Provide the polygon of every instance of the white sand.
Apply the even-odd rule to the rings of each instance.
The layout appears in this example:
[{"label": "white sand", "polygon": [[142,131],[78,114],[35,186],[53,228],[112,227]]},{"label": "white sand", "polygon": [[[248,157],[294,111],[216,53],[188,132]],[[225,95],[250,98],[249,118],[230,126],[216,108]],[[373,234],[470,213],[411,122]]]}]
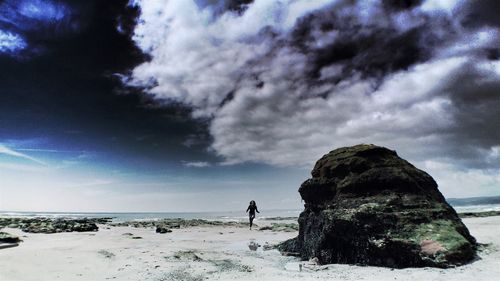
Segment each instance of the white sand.
[{"label": "white sand", "polygon": [[[97,233],[24,234],[19,229],[5,229],[3,230],[21,236],[24,241],[17,247],[0,250],[0,281],[41,280],[182,280],[315,280],[448,280],[500,280],[500,217],[463,219],[472,234],[477,238],[478,242],[492,244],[479,254],[481,259],[469,265],[450,269],[420,268],[393,270],[388,268],[341,265],[331,265],[324,267],[316,267],[317,271],[306,268],[299,272],[299,260],[292,257],[283,257],[276,250],[264,251],[261,246],[257,251],[250,251],[247,245],[251,240],[263,245],[267,242],[274,243],[296,236],[296,233],[290,233],[248,230],[243,228],[201,227],[175,230],[167,234],[156,234],[153,229],[118,227],[107,229],[102,225]],[[179,259],[174,257],[175,252],[193,250]],[[121,234],[129,232],[143,239],[132,239]]]}]

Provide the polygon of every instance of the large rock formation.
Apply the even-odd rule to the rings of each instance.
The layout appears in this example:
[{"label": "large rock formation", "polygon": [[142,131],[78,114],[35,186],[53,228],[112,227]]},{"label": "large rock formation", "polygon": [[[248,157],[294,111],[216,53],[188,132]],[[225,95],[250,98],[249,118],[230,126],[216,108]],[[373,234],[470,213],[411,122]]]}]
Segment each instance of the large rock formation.
[{"label": "large rock formation", "polygon": [[398,156],[395,151],[373,145],[358,145],[336,149],[325,155],[317,162],[312,172],[312,177],[304,182],[299,189],[300,194],[305,203],[305,209],[299,216],[299,237],[284,242],[277,247],[283,252],[297,252],[303,260],[318,257],[321,263],[341,263],[384,266],[400,268],[429,266],[446,267],[464,264],[474,259],[475,255],[476,242],[451,206],[445,200],[432,177]]}]

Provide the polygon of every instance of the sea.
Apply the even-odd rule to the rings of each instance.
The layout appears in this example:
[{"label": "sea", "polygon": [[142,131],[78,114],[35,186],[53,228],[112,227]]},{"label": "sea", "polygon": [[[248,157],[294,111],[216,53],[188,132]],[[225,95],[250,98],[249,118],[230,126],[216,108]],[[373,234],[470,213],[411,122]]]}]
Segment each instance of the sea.
[{"label": "sea", "polygon": [[[193,219],[201,219],[227,221],[247,221],[248,215],[243,211],[209,212],[22,212],[0,211],[0,217],[24,217],[73,218],[96,218],[107,217],[112,218],[114,222],[152,220],[158,220],[170,218]],[[302,209],[278,209],[266,210],[262,209],[260,214],[257,214],[256,220],[283,219],[297,219]],[[452,205],[458,213],[469,212],[500,211],[500,204],[463,205],[456,206]]]},{"label": "sea", "polygon": [[[177,218],[186,219],[200,219],[226,221],[244,221],[248,220],[248,214],[244,211],[208,212],[22,212],[0,211],[0,217],[30,217],[34,218],[38,217],[57,218],[101,218],[103,217],[112,218],[114,222],[152,220],[156,220]],[[260,210],[261,214],[257,214],[256,221],[260,220],[277,219],[296,219],[302,210],[298,209],[274,209],[270,210]]]},{"label": "sea", "polygon": [[500,204],[488,204],[484,205],[474,205],[466,206],[468,205],[462,206],[454,206],[452,205],[454,208],[458,213],[471,212],[477,212],[496,211],[500,211]]}]

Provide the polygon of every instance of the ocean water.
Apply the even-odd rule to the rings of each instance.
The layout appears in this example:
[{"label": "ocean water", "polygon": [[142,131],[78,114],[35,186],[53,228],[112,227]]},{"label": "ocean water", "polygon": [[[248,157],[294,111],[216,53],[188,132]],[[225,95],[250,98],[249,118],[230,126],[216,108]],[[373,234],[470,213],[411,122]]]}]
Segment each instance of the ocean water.
[{"label": "ocean water", "polygon": [[[123,212],[116,213],[106,212],[12,212],[0,211],[0,216],[25,217],[43,217],[56,218],[60,217],[69,218],[84,218],[111,217],[116,222],[124,221],[157,220],[168,218],[197,219],[217,220],[226,221],[246,221],[248,218],[248,214],[244,211],[210,212],[129,212],[131,213]],[[296,209],[288,209],[284,210],[260,210],[261,213],[256,215],[256,221],[261,220],[278,217],[283,218],[294,217],[298,217],[302,210]]]},{"label": "ocean water", "polygon": [[[59,217],[72,218],[80,218],[111,217],[116,222],[124,221],[157,220],[168,218],[197,219],[202,219],[228,221],[246,221],[248,217],[244,210],[240,211],[214,212],[129,212],[131,213],[123,212],[116,213],[104,212],[14,212],[0,211],[0,216],[25,217],[48,217],[55,218]],[[285,210],[261,210],[261,214],[257,214],[256,221],[274,218],[297,218],[302,210],[300,209],[287,209]],[[453,206],[457,212],[473,212],[496,211],[500,211],[500,204],[485,204],[483,205]]]},{"label": "ocean water", "polygon": [[495,211],[500,211],[500,204],[485,204],[483,205],[478,205],[458,206],[453,206],[455,210],[459,213],[466,212],[476,212]]}]

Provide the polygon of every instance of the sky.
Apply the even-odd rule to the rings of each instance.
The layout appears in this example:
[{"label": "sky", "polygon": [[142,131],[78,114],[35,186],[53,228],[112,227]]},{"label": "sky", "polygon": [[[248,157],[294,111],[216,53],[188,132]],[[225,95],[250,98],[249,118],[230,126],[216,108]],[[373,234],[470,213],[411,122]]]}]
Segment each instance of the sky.
[{"label": "sky", "polygon": [[249,200],[256,200],[260,209],[299,209],[302,205],[297,189],[307,179],[316,160],[335,148],[364,143],[386,146],[435,178],[443,194],[448,198],[500,195],[500,22],[500,2],[493,0],[474,1],[456,0],[241,0],[118,0],[114,1],[40,0],[0,0],[0,211],[22,211],[171,212],[245,210]]}]

